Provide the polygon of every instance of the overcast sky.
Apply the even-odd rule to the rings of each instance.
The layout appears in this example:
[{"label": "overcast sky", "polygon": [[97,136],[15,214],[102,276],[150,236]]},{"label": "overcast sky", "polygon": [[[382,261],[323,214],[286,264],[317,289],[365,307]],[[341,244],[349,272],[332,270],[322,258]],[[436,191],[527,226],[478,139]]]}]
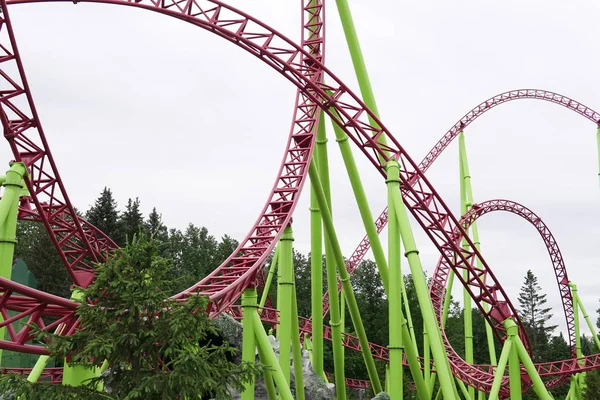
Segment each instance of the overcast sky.
[{"label": "overcast sky", "polygon": [[[70,197],[77,208],[88,209],[105,185],[111,188],[121,207],[129,197],[139,197],[145,214],[156,206],[168,227],[184,229],[189,222],[207,227],[217,238],[226,233],[241,240],[255,220],[272,185],[284,148],[293,110],[295,89],[288,81],[240,49],[199,28],[151,12],[116,6],[65,3],[11,6],[11,14],[38,110]],[[595,1],[506,1],[501,4],[477,1],[425,2],[355,0],[350,2],[383,122],[418,161],[458,119],[480,102],[500,92],[521,88],[537,88],[559,92],[600,111],[597,39],[600,34],[600,5]],[[540,215],[555,235],[566,259],[570,279],[579,285],[581,295],[594,321],[600,295],[598,244],[600,240],[600,197],[595,124],[555,104],[523,100],[500,106],[477,120],[466,132],[474,194],[476,201],[504,198],[519,201]],[[518,217],[499,213],[482,218],[479,225],[484,255],[515,303],[527,268],[537,275],[556,316],[552,321],[564,328],[559,296],[546,249],[534,228]],[[345,255],[350,255],[364,234],[334,140],[330,142],[334,216]],[[299,40],[300,2],[275,0],[230,1],[294,39]],[[328,8],[327,65],[352,88],[357,87],[335,6],[332,2]],[[457,148],[455,143],[427,173],[444,199],[457,211],[459,206]],[[386,201],[384,180],[356,153],[374,212],[378,216]],[[296,249],[309,252],[307,191],[295,213]],[[424,268],[432,273],[439,254],[421,231],[416,233]],[[12,157],[5,145],[0,154],[6,162]]]}]

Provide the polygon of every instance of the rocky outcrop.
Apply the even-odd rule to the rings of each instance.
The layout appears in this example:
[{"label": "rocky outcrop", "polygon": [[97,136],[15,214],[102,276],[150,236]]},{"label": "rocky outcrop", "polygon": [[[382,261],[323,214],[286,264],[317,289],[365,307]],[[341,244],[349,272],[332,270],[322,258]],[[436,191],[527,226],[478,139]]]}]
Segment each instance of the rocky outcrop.
[{"label": "rocky outcrop", "polygon": [[[335,385],[324,382],[322,378],[313,372],[308,352],[302,349],[302,365],[305,394],[305,400],[327,400],[335,398]],[[215,319],[214,324],[220,331],[221,336],[233,347],[238,349],[235,362],[241,361],[242,343],[242,324],[226,314],[221,314]],[[255,385],[255,400],[267,399],[267,393],[263,378],[260,378]],[[279,357],[279,341],[273,336],[268,337],[276,356]],[[291,370],[291,388],[292,394],[295,399],[295,379],[293,365],[293,360],[290,361],[292,365]],[[232,393],[232,399],[238,399],[241,397],[239,393]]]}]

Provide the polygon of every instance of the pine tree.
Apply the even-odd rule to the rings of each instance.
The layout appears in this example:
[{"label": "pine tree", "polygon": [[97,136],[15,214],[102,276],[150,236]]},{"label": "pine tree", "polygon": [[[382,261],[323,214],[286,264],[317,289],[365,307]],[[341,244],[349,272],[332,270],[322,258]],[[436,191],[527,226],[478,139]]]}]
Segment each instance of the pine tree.
[{"label": "pine tree", "polygon": [[17,225],[17,241],[14,254],[15,258],[20,258],[27,264],[28,268],[37,280],[37,289],[63,297],[69,297],[71,280],[54,244],[50,236],[42,223],[27,221],[19,221]]},{"label": "pine tree", "polygon": [[123,234],[119,222],[119,213],[117,207],[117,203],[114,199],[111,191],[109,188],[105,187],[92,207],[86,212],[86,219],[95,226],[107,235],[117,243],[123,243]]},{"label": "pine tree", "polygon": [[132,240],[133,236],[140,233],[144,226],[144,219],[142,214],[140,210],[140,202],[137,196],[135,200],[129,199],[125,211],[121,216],[120,222],[124,240],[128,241]]},{"label": "pine tree", "polygon": [[[20,398],[53,400],[74,399],[154,400],[175,399],[228,398],[230,389],[239,389],[260,370],[253,364],[234,365],[229,359],[233,350],[228,344],[218,345],[217,331],[206,313],[207,299],[201,296],[191,296],[184,302],[168,298],[164,290],[172,284],[168,279],[171,266],[168,260],[160,257],[155,243],[141,235],[125,247],[114,252],[104,264],[97,267],[97,278],[83,293],[83,298],[94,300],[82,303],[77,312],[81,328],[68,337],[37,331],[38,336],[48,341],[50,354],[59,359],[69,357],[72,363],[95,363],[98,367],[105,359],[109,366],[107,372],[98,378],[86,382],[80,387],[42,383],[32,384],[19,377],[7,375],[0,377],[0,393],[11,393],[11,397]],[[98,387],[110,388],[106,392],[98,391]]]},{"label": "pine tree", "polygon": [[546,295],[541,293],[541,288],[538,283],[537,277],[529,270],[528,270],[518,298],[520,308],[519,313],[526,330],[532,346],[534,361],[542,361],[548,354],[548,344],[551,333],[556,329],[556,325],[547,326],[546,323],[552,318],[551,309],[544,307],[547,302]]}]

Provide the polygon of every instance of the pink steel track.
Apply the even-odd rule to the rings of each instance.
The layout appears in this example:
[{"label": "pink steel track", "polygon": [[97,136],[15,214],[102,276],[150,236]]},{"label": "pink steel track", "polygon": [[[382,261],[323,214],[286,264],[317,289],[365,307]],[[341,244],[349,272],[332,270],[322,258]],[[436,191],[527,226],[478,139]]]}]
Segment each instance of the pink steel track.
[{"label": "pink steel track", "polygon": [[[298,87],[298,104],[286,152],[273,189],[253,228],[232,255],[206,278],[177,296],[182,298],[195,293],[210,296],[210,315],[226,311],[239,297],[245,288],[255,285],[265,259],[290,221],[305,179],[312,152],[319,108],[328,114],[354,142],[380,173],[385,177],[385,162],[393,158],[401,164],[401,190],[405,204],[440,252],[442,257],[468,291],[499,339],[503,341],[506,335],[501,321],[512,317],[523,329],[515,309],[491,270],[468,237],[470,251],[461,251],[455,237],[465,234],[459,222],[439,196],[417,165],[381,122],[348,87],[324,66],[318,52],[322,40],[318,34],[323,26],[320,15],[321,7],[304,5],[304,13],[310,16],[304,27],[314,36],[299,46],[263,23],[244,13],[217,0],[153,1],[89,0],[93,2],[130,6],[158,12],[186,21],[213,33],[249,52],[273,68]],[[51,234],[75,284],[85,287],[93,280],[92,261],[102,261],[103,255],[115,245],[95,228],[77,218],[58,173],[42,129],[27,82],[7,10],[7,4],[42,2],[46,0],[1,0],[3,15],[0,25],[8,31],[9,42],[0,43],[0,81],[5,89],[0,92],[0,116],[15,159],[26,164],[30,172],[27,184],[36,210],[23,207],[21,216],[42,220]],[[0,287],[4,294],[1,306],[3,315],[8,318],[7,310],[24,310],[22,315],[29,316],[29,322],[42,323],[42,315],[60,315],[67,332],[74,327],[73,305],[68,301],[20,286],[0,278]],[[0,348],[43,354],[43,349],[26,343],[31,338],[28,331],[12,329],[9,319],[2,324],[9,327],[10,340],[0,341]],[[443,297],[443,293],[431,293],[434,303]],[[463,280],[461,271],[467,271],[471,279]],[[561,370],[563,374],[584,369]],[[477,268],[477,259],[481,261],[482,271]],[[378,142],[386,138],[387,146]]]}]

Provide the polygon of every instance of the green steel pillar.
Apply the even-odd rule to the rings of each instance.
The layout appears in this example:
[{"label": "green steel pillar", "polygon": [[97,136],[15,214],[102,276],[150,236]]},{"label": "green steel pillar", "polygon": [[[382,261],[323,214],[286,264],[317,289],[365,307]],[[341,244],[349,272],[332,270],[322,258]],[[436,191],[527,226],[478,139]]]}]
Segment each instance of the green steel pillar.
[{"label": "green steel pillar", "polygon": [[[473,334],[472,311],[472,304],[471,297],[467,289],[463,288],[463,298],[464,308],[463,315],[464,321],[465,361],[469,364],[474,364],[473,347]],[[471,178],[466,170],[465,172],[466,156],[466,149],[464,141],[464,135],[462,130],[459,135],[459,152],[460,186],[461,210],[461,217],[465,215],[468,211],[468,204],[469,200],[466,188],[466,181]],[[469,245],[465,237],[462,240],[462,248],[469,251]],[[469,282],[469,270],[463,271],[463,280]],[[474,397],[474,388],[470,387],[468,390],[470,399]]]},{"label": "green steel pillar", "polygon": [[405,255],[407,259],[411,270],[420,308],[428,335],[429,341],[435,364],[436,371],[439,378],[440,385],[444,398],[450,399],[454,398],[457,393],[456,388],[452,374],[450,370],[448,358],[444,348],[440,330],[435,317],[432,303],[429,296],[427,284],[412,231],[410,225],[407,212],[401,196],[400,190],[393,197],[393,201],[395,213],[399,225],[400,233],[405,250]]},{"label": "green steel pillar", "polygon": [[521,400],[522,396],[521,378],[520,361],[515,338],[518,338],[518,327],[510,317],[503,323],[506,329],[507,335],[506,341],[511,341],[512,345],[510,349],[508,364],[509,371],[510,395],[511,400]]},{"label": "green steel pillar", "polygon": [[[323,365],[323,305],[322,301],[323,291],[323,276],[322,243],[323,239],[321,217],[314,191],[311,187],[310,208],[311,246],[311,304],[312,326],[312,363],[314,372],[326,380]],[[316,159],[313,155],[312,163],[316,163]]]},{"label": "green steel pillar", "polygon": [[[534,364],[529,355],[519,336],[515,335],[513,338],[513,344],[517,351],[520,359],[532,382],[534,391],[540,400],[554,400],[552,396],[548,392],[543,382],[536,369]],[[514,326],[516,330],[516,325],[512,319],[509,319],[503,323],[507,329]],[[511,400],[514,400],[512,396],[512,385],[511,388]],[[520,395],[517,399],[521,399]]]},{"label": "green steel pillar", "polygon": [[[371,383],[375,392],[380,392],[382,388],[379,379],[373,358],[369,348],[369,345],[353,291],[350,282],[350,278],[345,266],[343,255],[340,248],[333,222],[322,185],[321,185],[317,169],[311,163],[309,171],[311,182],[315,191],[321,212],[322,219],[326,235],[330,241],[333,255],[339,271],[340,280],[343,288],[353,325],[361,346],[363,356],[368,372]],[[327,268],[328,272],[328,282],[330,298],[330,314],[332,317],[332,336],[336,337],[335,328],[339,333],[339,312],[337,294],[337,279],[328,262]],[[342,387],[337,384],[338,376],[337,367],[335,371],[336,377],[336,388]],[[335,351],[335,341],[334,344],[334,364],[337,359]],[[341,346],[341,336],[339,345]]]},{"label": "green steel pillar", "polygon": [[347,135],[337,124],[333,124],[334,131],[349,178],[351,185],[367,235],[371,244],[371,249],[375,259],[385,292],[388,293],[388,269],[384,251],[376,227],[375,223],[358,170]]},{"label": "green steel pillar", "polygon": [[[277,395],[273,379],[273,373],[275,369],[267,365],[267,357],[261,346],[257,346],[260,361],[263,366],[263,373],[267,394],[269,400],[277,400]],[[264,328],[261,326],[262,330]]]},{"label": "green steel pillar", "polygon": [[278,282],[280,296],[277,300],[280,313],[280,324],[278,328],[280,345],[280,353],[279,360],[282,372],[288,383],[290,382],[290,354],[292,335],[292,313],[293,291],[293,249],[292,244],[293,240],[293,232],[291,226],[285,228],[280,240],[280,249],[279,270],[280,278]]},{"label": "green steel pillar", "polygon": [[391,400],[399,400],[403,399],[403,350],[402,323],[400,316],[402,312],[402,301],[400,254],[401,249],[398,222],[395,212],[393,198],[399,191],[399,165],[397,161],[389,161],[386,167],[387,173],[388,207],[388,224],[389,280],[388,285],[389,289],[388,300],[389,305],[388,309],[389,327],[389,369],[391,381],[389,394]]},{"label": "green steel pillar", "polygon": [[[494,374],[494,379],[490,393],[489,400],[497,400],[501,386],[509,356],[511,353],[512,343],[512,336],[510,336],[504,341],[503,347],[497,367],[497,368]],[[515,331],[511,331],[510,335],[513,335]]]},{"label": "green steel pillar", "polygon": [[[86,381],[100,375],[100,368],[98,367],[79,364],[69,364],[65,359],[63,371],[62,385],[79,386]],[[71,299],[77,301],[86,301],[83,297],[83,290],[75,288],[71,295]]]},{"label": "green steel pillar", "polygon": [[278,257],[279,252],[278,251],[278,247],[276,247],[274,253],[272,261],[269,268],[267,277],[259,305],[259,308],[263,308],[266,303],[268,296],[269,291],[273,280],[274,274],[277,269]]},{"label": "green steel pillar", "polygon": [[[573,283],[569,281],[569,285],[572,289],[574,305],[576,303],[581,311],[583,315],[587,325],[590,332],[595,332],[596,328],[592,323],[587,313],[583,303],[580,298],[577,291],[577,286]],[[593,334],[592,336],[598,349],[600,349],[600,341],[597,334]]]},{"label": "green steel pillar", "polygon": [[[461,176],[461,204],[465,207],[460,209],[463,216],[473,206],[473,197],[471,179],[465,142],[464,133],[461,131],[459,135],[459,145]],[[492,328],[486,320],[485,325],[489,356],[491,365],[496,365],[496,352],[494,342],[494,336]],[[476,220],[471,226],[472,237],[475,246],[480,252],[480,242]],[[472,340],[472,320],[471,311],[469,311],[471,322],[470,342],[471,341],[470,349],[472,354],[473,349]],[[477,266],[480,270],[483,269],[480,259],[477,259]],[[489,310],[487,304],[483,304],[485,311]],[[463,239],[463,247],[467,246],[466,240]]]},{"label": "green steel pillar", "polygon": [[293,400],[289,384],[284,375],[269,341],[259,316],[258,313],[251,313],[254,326],[254,330],[256,337],[256,343],[259,349],[259,354],[265,369],[269,370],[276,385],[279,392],[279,396],[280,400]]},{"label": "green steel pillar", "polygon": [[[255,364],[256,350],[254,327],[252,317],[252,313],[257,313],[257,293],[255,288],[249,288],[243,291],[241,303],[242,303],[243,317],[242,323],[243,327],[242,356],[242,361],[248,363]],[[241,394],[241,400],[253,400],[255,392],[255,382],[253,378],[250,382],[246,383]]]},{"label": "green steel pillar", "polygon": [[293,275],[294,286],[293,287],[292,312],[292,338],[293,360],[296,395],[296,400],[305,400],[303,371],[302,348],[300,341],[300,336],[298,318],[297,300],[296,291],[295,280]]},{"label": "green steel pillar", "polygon": [[[19,199],[22,190],[24,186],[23,178],[27,175],[27,170],[24,164],[19,162],[10,163],[10,168],[7,172],[2,184],[4,191],[0,200],[0,276],[6,279],[11,279],[14,250],[16,242],[16,229],[18,213]],[[0,339],[4,339],[6,328],[0,328]],[[0,362],[2,358],[2,350],[0,350]]]}]

